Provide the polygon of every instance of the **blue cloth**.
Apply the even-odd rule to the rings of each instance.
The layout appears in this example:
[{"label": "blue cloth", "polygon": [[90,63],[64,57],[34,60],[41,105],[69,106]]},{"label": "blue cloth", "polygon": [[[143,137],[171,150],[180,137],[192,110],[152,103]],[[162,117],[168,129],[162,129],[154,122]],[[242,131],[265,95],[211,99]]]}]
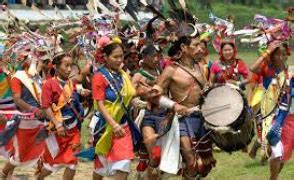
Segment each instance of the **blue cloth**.
[{"label": "blue cloth", "polygon": [[191,138],[198,137],[202,137],[205,133],[205,128],[204,128],[202,116],[198,113],[194,113],[189,116],[183,117],[179,119],[180,136],[187,136]]},{"label": "blue cloth", "polygon": [[[72,99],[71,102],[74,108],[79,114],[81,116],[85,115],[84,114],[84,111],[82,106],[80,102],[80,99],[77,92],[75,91],[74,91],[71,98]],[[75,113],[72,109],[70,105],[65,105],[61,110],[62,115],[63,117],[67,117],[69,118],[71,117],[76,118],[76,114]]]},{"label": "blue cloth", "polygon": [[35,107],[40,108],[40,105],[39,104],[28,89],[27,87],[23,86],[22,85],[21,99],[25,102],[31,106]]},{"label": "blue cloth", "polygon": [[[111,102],[114,102],[117,98],[115,91],[109,86],[111,85],[108,85],[106,89],[105,95],[105,99]],[[117,87],[119,91],[122,89],[123,83],[123,79],[121,74],[119,73],[113,73],[111,74],[115,80],[116,83],[117,81]],[[110,72],[103,66],[99,68],[97,72],[99,72],[105,76],[109,76]],[[113,78],[108,78],[111,79]]]},{"label": "blue cloth", "polygon": [[293,79],[291,79],[290,82],[290,91],[288,94],[284,94],[281,98],[281,100],[280,104],[283,104],[287,106],[287,108],[286,110],[279,108],[276,115],[275,120],[275,121],[272,126],[266,137],[268,140],[270,145],[274,146],[280,141],[281,137],[281,129],[288,114],[292,103],[293,91],[294,86]]},{"label": "blue cloth", "polygon": [[142,127],[148,126],[153,128],[154,129],[156,133],[158,133],[162,132],[163,128],[161,124],[162,120],[164,120],[166,113],[166,111],[162,110],[158,113],[155,113],[148,110],[146,110],[145,115],[142,122]]},{"label": "blue cloth", "polygon": [[95,148],[93,147],[86,149],[80,151],[79,153],[75,154],[76,157],[83,158],[93,161],[95,157]]},{"label": "blue cloth", "polygon": [[16,2],[16,0],[8,0],[8,4],[15,4]]}]

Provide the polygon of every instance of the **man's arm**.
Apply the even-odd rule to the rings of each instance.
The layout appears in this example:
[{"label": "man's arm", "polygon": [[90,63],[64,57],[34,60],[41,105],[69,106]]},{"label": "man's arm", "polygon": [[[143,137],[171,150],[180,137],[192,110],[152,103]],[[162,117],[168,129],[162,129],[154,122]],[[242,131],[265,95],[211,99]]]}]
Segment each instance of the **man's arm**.
[{"label": "man's arm", "polygon": [[172,78],[174,74],[176,69],[175,67],[171,65],[171,66],[166,67],[162,73],[158,78],[157,83],[153,88],[153,90],[154,90],[158,91],[158,95],[160,95],[164,94],[167,90],[172,80]]},{"label": "man's arm", "polygon": [[157,85],[153,86],[152,90],[153,88],[154,93],[150,93],[153,98],[151,98],[151,102],[152,102],[159,105],[161,107],[174,110],[176,112],[181,115],[186,115],[188,114],[187,107],[181,105],[165,96],[162,96],[166,93],[175,73],[176,69],[173,65],[166,67],[161,75],[159,76]]}]

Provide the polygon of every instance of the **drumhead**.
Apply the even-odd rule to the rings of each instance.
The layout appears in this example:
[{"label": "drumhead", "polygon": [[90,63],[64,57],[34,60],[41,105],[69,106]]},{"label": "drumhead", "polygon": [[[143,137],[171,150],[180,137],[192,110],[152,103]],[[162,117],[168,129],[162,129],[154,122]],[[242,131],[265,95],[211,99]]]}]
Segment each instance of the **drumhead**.
[{"label": "drumhead", "polygon": [[242,96],[238,90],[228,86],[221,86],[211,89],[204,99],[204,102],[201,107],[202,114],[206,122],[213,126],[222,127],[228,126],[235,122],[241,114],[244,108],[244,101]]}]

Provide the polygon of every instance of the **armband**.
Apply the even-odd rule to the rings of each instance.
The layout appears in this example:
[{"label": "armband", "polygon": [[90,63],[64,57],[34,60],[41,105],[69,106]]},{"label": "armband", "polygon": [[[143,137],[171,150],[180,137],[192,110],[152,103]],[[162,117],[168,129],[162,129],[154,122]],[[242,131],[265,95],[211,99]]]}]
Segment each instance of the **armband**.
[{"label": "armband", "polygon": [[161,96],[159,100],[159,106],[165,108],[169,109],[173,109],[173,108],[176,103],[177,102],[173,101],[170,99],[164,96]]}]

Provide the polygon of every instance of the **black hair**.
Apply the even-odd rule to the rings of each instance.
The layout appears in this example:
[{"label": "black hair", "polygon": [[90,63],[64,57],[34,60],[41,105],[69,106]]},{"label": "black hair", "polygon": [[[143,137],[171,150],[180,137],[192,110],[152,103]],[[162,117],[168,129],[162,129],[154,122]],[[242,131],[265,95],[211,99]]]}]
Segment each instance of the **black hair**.
[{"label": "black hair", "polygon": [[282,45],[276,48],[275,49],[270,55],[270,59],[273,59],[274,55],[275,54],[279,51],[278,50],[282,48],[282,46],[285,50],[288,57],[289,56],[291,55],[291,50],[288,44],[287,43],[283,43]]},{"label": "black hair", "polygon": [[237,48],[236,47],[235,43],[231,42],[225,42],[221,44],[221,51],[225,45],[229,45],[233,47],[233,48]]},{"label": "black hair", "polygon": [[70,57],[70,55],[65,53],[61,53],[63,54],[56,55],[53,59],[52,64],[55,65],[57,66],[55,67],[59,67],[61,65],[62,61],[63,58],[66,57]]},{"label": "black hair", "polygon": [[114,50],[119,47],[121,47],[123,50],[123,46],[121,44],[117,43],[112,43],[110,44],[105,46],[102,51],[104,55],[105,54],[107,56],[109,56],[112,52]]},{"label": "black hair", "polygon": [[176,41],[175,41],[173,46],[171,46],[168,52],[168,54],[170,57],[174,56],[180,52],[181,50],[181,46],[182,44],[186,45],[190,45],[191,41],[192,43],[192,38],[187,36],[183,36],[181,37]]},{"label": "black hair", "polygon": [[154,45],[150,44],[148,45],[143,49],[142,53],[141,53],[143,57],[146,56],[152,56],[156,54],[158,52],[159,52]]}]

